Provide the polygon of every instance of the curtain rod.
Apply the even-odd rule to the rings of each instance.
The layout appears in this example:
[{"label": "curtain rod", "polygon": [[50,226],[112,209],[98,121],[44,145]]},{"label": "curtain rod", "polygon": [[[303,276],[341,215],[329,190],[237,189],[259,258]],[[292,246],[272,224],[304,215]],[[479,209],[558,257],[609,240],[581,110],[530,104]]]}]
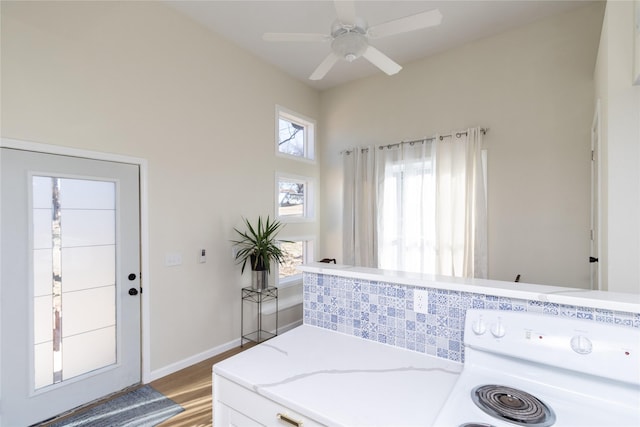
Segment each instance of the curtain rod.
[{"label": "curtain rod", "polygon": [[[397,143],[377,146],[379,150],[383,150],[385,148],[389,149],[395,147],[399,146],[402,144],[408,144],[412,145],[418,143],[423,143],[428,141],[432,141],[436,139],[436,137],[431,137],[414,140],[406,141],[402,141]],[[467,130],[462,132],[457,132],[438,136],[439,140],[442,141],[446,138],[456,136],[456,138],[460,138],[463,135],[468,135]],[[488,132],[489,128],[480,128],[480,132],[484,135]],[[344,154],[350,155],[353,150],[344,150],[339,153]],[[369,148],[361,148],[362,152],[365,152],[369,150]]]}]

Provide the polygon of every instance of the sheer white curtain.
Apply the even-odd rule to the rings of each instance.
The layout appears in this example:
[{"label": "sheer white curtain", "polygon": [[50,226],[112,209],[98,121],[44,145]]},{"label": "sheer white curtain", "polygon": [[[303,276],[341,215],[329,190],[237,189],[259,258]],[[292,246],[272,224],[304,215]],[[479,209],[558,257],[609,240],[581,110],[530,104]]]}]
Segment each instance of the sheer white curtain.
[{"label": "sheer white curtain", "polygon": [[434,173],[436,144],[430,140],[425,142],[399,144],[391,147],[384,147],[377,152],[378,192],[378,237],[379,267],[385,269],[431,273],[435,272],[436,261],[435,250],[436,241],[435,224],[435,177]]},{"label": "sheer white curtain", "polygon": [[437,138],[420,143],[398,145],[391,148],[384,147],[376,151],[378,255],[379,268],[463,277],[476,277],[485,278],[487,274],[487,256],[485,183],[482,155],[482,134],[477,127],[449,137]]},{"label": "sheer white curtain", "polygon": [[378,267],[378,262],[376,193],[375,160],[374,146],[366,148],[358,148],[345,152],[343,156],[344,183],[343,188],[343,256],[345,264],[368,267]]},{"label": "sheer white curtain", "polygon": [[450,276],[487,278],[487,222],[486,195],[482,149],[482,132],[476,127],[464,133],[437,140],[435,154],[437,160],[435,170],[436,184],[435,188],[436,208],[435,226],[436,232],[436,273]]}]

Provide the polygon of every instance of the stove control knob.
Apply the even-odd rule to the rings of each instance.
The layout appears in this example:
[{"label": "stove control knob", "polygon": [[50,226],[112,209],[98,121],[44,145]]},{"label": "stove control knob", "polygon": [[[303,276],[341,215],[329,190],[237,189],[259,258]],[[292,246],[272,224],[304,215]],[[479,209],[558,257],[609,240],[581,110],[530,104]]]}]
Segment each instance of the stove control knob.
[{"label": "stove control knob", "polygon": [[490,330],[492,335],[497,338],[501,338],[505,336],[506,331],[505,327],[500,318],[498,318],[497,322],[492,325]]},{"label": "stove control knob", "polygon": [[486,331],[486,325],[482,318],[483,317],[480,317],[472,323],[472,330],[475,335],[483,335]]},{"label": "stove control knob", "polygon": [[581,335],[577,335],[572,338],[570,343],[571,347],[576,353],[584,355],[591,353],[593,345],[590,339]]}]

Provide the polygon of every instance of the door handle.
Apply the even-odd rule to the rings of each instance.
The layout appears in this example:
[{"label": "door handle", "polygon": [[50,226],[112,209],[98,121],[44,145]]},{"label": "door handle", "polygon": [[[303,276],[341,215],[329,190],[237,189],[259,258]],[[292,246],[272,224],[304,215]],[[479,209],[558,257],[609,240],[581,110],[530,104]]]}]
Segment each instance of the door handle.
[{"label": "door handle", "polygon": [[598,262],[599,261],[598,258],[590,256],[589,258],[589,262],[592,263]]},{"label": "door handle", "polygon": [[128,280],[132,281],[136,279],[136,274],[132,273],[128,275]]},{"label": "door handle", "polygon": [[134,296],[136,296],[138,294],[138,290],[135,288],[130,288],[128,291],[129,295]]}]

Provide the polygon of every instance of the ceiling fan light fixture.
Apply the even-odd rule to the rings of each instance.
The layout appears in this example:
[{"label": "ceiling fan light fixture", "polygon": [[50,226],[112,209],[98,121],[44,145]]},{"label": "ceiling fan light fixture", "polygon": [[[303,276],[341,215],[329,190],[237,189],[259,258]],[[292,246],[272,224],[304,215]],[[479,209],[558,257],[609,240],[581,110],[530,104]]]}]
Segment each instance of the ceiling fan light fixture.
[{"label": "ceiling fan light fixture", "polygon": [[310,80],[321,80],[340,59],[351,62],[361,57],[388,75],[393,75],[399,72],[403,67],[373,46],[369,45],[369,39],[376,39],[435,26],[441,24],[442,16],[438,9],[422,12],[385,22],[370,28],[364,19],[356,16],[355,5],[356,0],[334,0],[335,7],[338,19],[333,22],[330,35],[311,33],[265,33],[262,38],[267,41],[282,41],[323,42],[331,40],[331,52],[317,67],[309,77]]},{"label": "ceiling fan light fixture", "polygon": [[366,38],[362,33],[351,31],[336,36],[331,45],[334,53],[339,57],[344,59],[349,62],[361,57],[369,45]]}]

